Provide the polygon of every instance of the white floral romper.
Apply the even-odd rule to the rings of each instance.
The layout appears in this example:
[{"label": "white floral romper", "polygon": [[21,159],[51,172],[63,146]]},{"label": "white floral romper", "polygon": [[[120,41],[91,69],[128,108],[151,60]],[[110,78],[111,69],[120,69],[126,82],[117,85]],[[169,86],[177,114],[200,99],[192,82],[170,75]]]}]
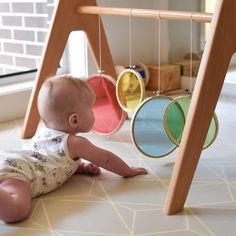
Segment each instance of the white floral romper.
[{"label": "white floral romper", "polygon": [[67,146],[67,141],[69,134],[60,131],[44,128],[28,142],[24,145],[21,150],[0,151],[0,180],[11,178],[14,178],[28,182],[31,186],[33,195],[32,197],[36,197],[40,195],[45,194],[57,188],[73,175],[77,169],[81,159],[75,161],[70,157]]}]

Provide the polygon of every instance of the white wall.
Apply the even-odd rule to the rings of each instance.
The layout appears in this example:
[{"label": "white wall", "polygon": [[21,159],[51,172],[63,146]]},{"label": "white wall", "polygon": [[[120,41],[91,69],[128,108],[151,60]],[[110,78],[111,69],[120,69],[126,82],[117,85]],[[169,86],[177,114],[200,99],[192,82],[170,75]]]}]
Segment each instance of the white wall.
[{"label": "white wall", "polygon": [[[156,20],[152,19],[139,18],[133,17],[132,22],[132,64],[142,62],[145,64],[150,64],[157,63],[157,57],[158,53],[157,48],[158,43],[157,41],[157,27]],[[113,59],[115,65],[129,65],[129,17],[125,16],[124,17],[118,16],[102,16],[103,22],[111,51]],[[160,1],[152,0],[147,1],[141,0],[97,0],[98,5],[110,7],[136,8],[147,9],[168,9],[168,1],[164,0],[158,0]],[[166,44],[168,41],[168,32],[165,24],[163,24],[162,29],[162,43],[161,60],[166,62],[168,57],[168,52]],[[96,73],[96,69],[93,61],[93,59],[89,53],[89,74]]]},{"label": "white wall", "polygon": [[[145,64],[158,64],[158,20],[133,17],[132,20],[132,64],[142,62]],[[182,21],[173,21],[161,20],[161,63],[167,63],[174,60],[182,59],[184,55],[190,51],[190,22]],[[125,66],[129,64],[129,17],[125,16],[102,16],[102,19],[105,29],[113,59],[115,65],[121,65]],[[146,1],[142,0],[97,0],[97,4],[106,7],[113,7],[130,8],[172,10],[201,11],[202,0],[180,0],[182,1],[174,0],[150,0]],[[193,23],[193,52],[200,53],[201,49],[201,25],[198,23]],[[93,58],[88,49],[88,76],[98,72]]]},{"label": "white wall", "polygon": [[64,53],[66,58],[67,59],[63,60],[63,64],[68,72],[74,76],[79,77],[83,77],[87,75],[87,45],[86,38],[84,32],[80,31],[73,31],[75,32],[71,32],[70,36],[69,36],[66,49]]},{"label": "white wall", "polygon": [[[161,24],[160,35],[161,40],[160,45],[161,45],[160,52],[161,56],[160,57],[161,63],[168,63],[169,59],[169,54],[168,56],[169,48],[169,31],[168,33],[169,22],[166,20],[161,20],[160,26]],[[159,53],[159,48],[158,50],[159,41],[158,36],[159,32],[158,23],[159,25],[158,20],[154,20],[154,64],[158,64],[159,58],[158,59]],[[154,5],[153,9],[162,10],[167,10],[169,9],[169,5],[168,1],[158,0],[160,1],[154,1]]]},{"label": "white wall", "polygon": [[[190,52],[190,34],[191,30],[190,29],[191,23],[187,21],[169,21],[169,46],[170,44],[169,53],[169,60],[183,59],[183,58],[185,54]],[[191,11],[196,12],[201,11],[201,1],[197,0],[180,0],[182,1],[174,0],[169,0],[169,9],[171,10],[184,11]],[[201,50],[200,45],[201,30],[201,26],[200,23],[196,23],[194,21],[192,25],[193,27],[193,52],[198,54]]]}]

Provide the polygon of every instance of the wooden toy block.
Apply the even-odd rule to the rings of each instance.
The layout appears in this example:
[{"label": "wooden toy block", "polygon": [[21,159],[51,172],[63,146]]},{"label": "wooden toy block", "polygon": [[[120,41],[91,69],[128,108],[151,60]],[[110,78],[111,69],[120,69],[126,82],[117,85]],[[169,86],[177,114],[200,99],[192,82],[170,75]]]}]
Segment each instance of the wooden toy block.
[{"label": "wooden toy block", "polygon": [[[164,64],[159,67],[158,66],[153,65],[149,65],[147,66],[150,74],[149,82],[147,86],[147,90],[150,90],[155,91],[159,90],[162,92],[164,92],[179,89],[180,87],[181,82],[180,79],[180,67],[181,66],[177,65]],[[159,75],[160,74],[160,78],[160,88],[158,88],[158,79]],[[160,68],[160,72],[161,73],[159,73],[159,68]]]},{"label": "wooden toy block", "polygon": [[[179,65],[181,69],[181,75],[186,76],[190,76],[190,60],[183,60],[181,61],[173,62],[174,65]],[[198,72],[200,65],[200,60],[192,60],[192,77],[197,77]]]}]

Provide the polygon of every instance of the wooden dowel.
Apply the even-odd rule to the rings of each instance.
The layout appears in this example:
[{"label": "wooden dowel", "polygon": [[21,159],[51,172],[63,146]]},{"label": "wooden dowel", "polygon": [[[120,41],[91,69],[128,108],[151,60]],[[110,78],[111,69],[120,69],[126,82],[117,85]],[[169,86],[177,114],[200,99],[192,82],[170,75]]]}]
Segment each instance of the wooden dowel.
[{"label": "wooden dowel", "polygon": [[94,14],[109,15],[124,16],[128,16],[148,18],[159,18],[169,20],[191,20],[197,22],[202,22],[209,23],[211,22],[212,14],[210,13],[191,12],[183,11],[175,11],[159,10],[141,9],[119,8],[103,7],[85,6],[81,6],[76,9],[77,14]]}]

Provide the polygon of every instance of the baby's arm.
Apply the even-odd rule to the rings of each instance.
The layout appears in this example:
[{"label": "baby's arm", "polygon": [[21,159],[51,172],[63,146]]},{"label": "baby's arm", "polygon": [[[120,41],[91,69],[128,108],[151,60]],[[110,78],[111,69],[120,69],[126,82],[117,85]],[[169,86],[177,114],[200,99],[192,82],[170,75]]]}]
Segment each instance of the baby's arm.
[{"label": "baby's arm", "polygon": [[144,168],[138,167],[130,167],[121,159],[118,156],[111,152],[107,150],[98,147],[92,144],[90,141],[83,137],[75,136],[71,135],[68,140],[68,147],[70,154],[73,158],[79,157],[83,159],[87,160],[94,164],[119,175],[125,177],[132,177],[137,175],[146,174],[147,172]]}]

